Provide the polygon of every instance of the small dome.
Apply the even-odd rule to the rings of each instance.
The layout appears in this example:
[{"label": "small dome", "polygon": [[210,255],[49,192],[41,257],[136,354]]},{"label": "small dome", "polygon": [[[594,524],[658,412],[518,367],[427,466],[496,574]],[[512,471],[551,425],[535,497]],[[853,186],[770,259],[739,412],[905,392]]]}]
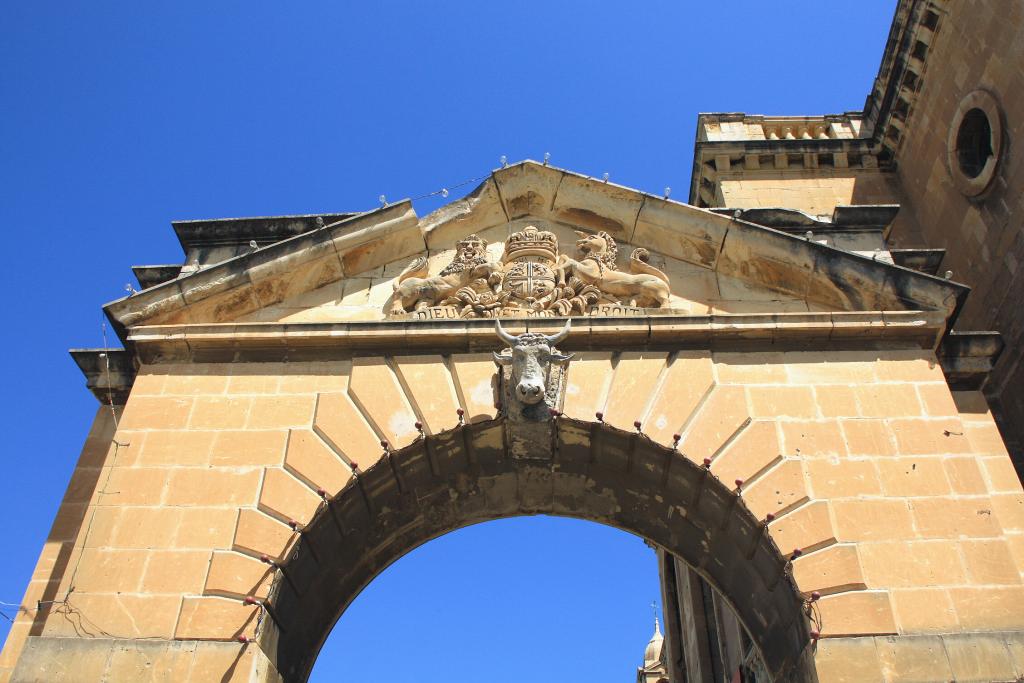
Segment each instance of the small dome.
[{"label": "small dome", "polygon": [[645,650],[644,657],[644,662],[645,666],[660,662],[662,657],[664,638],[660,630],[660,626],[657,616],[655,619],[655,631]]}]

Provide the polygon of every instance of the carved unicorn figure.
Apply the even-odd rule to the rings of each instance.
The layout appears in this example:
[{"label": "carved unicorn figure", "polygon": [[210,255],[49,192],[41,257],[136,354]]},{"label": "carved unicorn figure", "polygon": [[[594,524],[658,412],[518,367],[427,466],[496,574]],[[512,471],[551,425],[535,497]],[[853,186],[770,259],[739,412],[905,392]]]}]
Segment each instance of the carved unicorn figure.
[{"label": "carved unicorn figure", "polygon": [[632,252],[629,263],[632,274],[618,271],[615,262],[617,247],[615,240],[607,233],[602,231],[595,235],[575,231],[580,238],[575,245],[583,257],[578,261],[565,255],[560,256],[557,265],[563,285],[565,281],[565,272],[570,272],[588,285],[592,285],[602,292],[619,298],[631,306],[650,307],[665,307],[670,301],[670,292],[668,276],[645,261],[649,256],[647,249],[637,248]]}]

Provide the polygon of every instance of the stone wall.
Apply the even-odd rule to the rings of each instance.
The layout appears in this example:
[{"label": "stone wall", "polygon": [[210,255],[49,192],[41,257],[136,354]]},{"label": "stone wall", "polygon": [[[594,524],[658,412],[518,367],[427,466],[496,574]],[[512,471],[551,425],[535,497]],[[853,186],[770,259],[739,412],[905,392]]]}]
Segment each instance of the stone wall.
[{"label": "stone wall", "polygon": [[[1018,149],[1024,130],[1024,44],[1020,39],[1024,10],[1020,4],[985,0],[968,3],[947,3],[948,11],[926,54],[927,76],[906,121],[901,145],[896,156],[896,166],[905,199],[902,212],[912,215],[922,234],[909,236],[908,243],[923,239],[929,247],[948,249],[942,268],[953,270],[953,278],[974,288],[958,321],[959,329],[997,329],[1004,335],[1007,347],[994,372],[989,391],[999,400],[1014,448],[1022,447],[1020,430],[1024,422],[1024,362],[1024,319],[1019,312],[1024,290],[1024,234],[1021,227],[1024,214],[1024,156]],[[947,154],[951,127],[964,98],[977,89],[993,95],[1001,110],[1004,142],[997,174],[981,195],[967,197],[956,184]],[[893,232],[896,239],[908,238],[899,228]]]},{"label": "stone wall", "polygon": [[[19,617],[1,659],[14,680],[74,680],[73,674],[39,673],[40,663],[89,637],[97,671],[109,666],[106,680],[149,680],[122,675],[121,662],[152,658],[151,676],[189,659],[193,680],[201,680],[190,647],[245,681],[254,670],[273,681],[273,667],[254,644],[237,644],[238,636],[266,639],[271,631],[259,609],[243,599],[266,597],[276,573],[261,557],[286,562],[298,528],[351,479],[353,465],[365,471],[389,448],[400,448],[418,438],[417,421],[427,435],[451,430],[463,419],[474,423],[494,417],[494,364],[488,353],[360,358],[322,363],[155,365],[142,367],[112,441],[110,413],[99,414],[24,602],[56,601]],[[801,549],[791,568],[801,592],[819,591],[824,638],[1004,631],[1024,629],[1024,495],[981,395],[973,392],[951,394],[931,353],[918,350],[759,353],[580,351],[570,365],[563,413],[569,418],[594,421],[598,411],[607,425],[633,431],[635,420],[650,439],[677,449],[698,464],[709,458],[711,473],[740,492],[747,509],[764,521],[783,555]],[[840,651],[822,646],[819,658]],[[16,661],[29,633],[27,655]]]},{"label": "stone wall", "polygon": [[742,171],[734,175],[720,174],[721,206],[733,208],[778,207],[794,208],[812,215],[831,216],[837,205],[900,204],[900,191],[894,179],[890,174],[877,170],[831,171],[796,167],[791,170],[774,170]]}]

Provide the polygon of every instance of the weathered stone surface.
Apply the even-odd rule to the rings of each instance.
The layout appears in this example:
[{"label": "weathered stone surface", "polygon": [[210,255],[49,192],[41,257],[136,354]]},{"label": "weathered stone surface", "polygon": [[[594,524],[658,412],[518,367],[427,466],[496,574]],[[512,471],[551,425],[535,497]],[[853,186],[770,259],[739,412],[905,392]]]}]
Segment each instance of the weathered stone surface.
[{"label": "weathered stone surface", "polygon": [[305,430],[291,430],[289,434],[285,468],[301,479],[313,489],[323,489],[327,494],[332,496],[342,489],[351,477],[351,470],[314,432]]},{"label": "weathered stone surface", "polygon": [[[391,455],[391,463],[380,463],[360,477],[360,485],[350,485],[308,525],[302,536],[318,553],[298,551],[286,567],[286,572],[301,572],[309,577],[300,596],[284,583],[277,610],[287,625],[281,632],[278,658],[285,676],[301,676],[310,663],[301,644],[334,622],[335,598],[345,605],[366,581],[365,572],[377,573],[408,544],[416,545],[421,533],[430,535],[473,521],[479,521],[517,509],[524,512],[571,514],[638,531],[704,569],[723,590],[750,596],[735,602],[740,610],[753,609],[769,630],[755,629],[755,637],[773,633],[764,646],[769,658],[796,656],[805,640],[803,620],[795,618],[800,604],[787,580],[769,592],[766,582],[779,580],[783,562],[764,535],[755,535],[758,524],[744,507],[734,505],[735,496],[712,478],[702,484],[707,490],[700,506],[692,507],[685,518],[676,511],[690,502],[702,469],[641,436],[594,423],[557,418],[551,423],[557,431],[557,477],[551,462],[503,457],[499,423],[494,444],[481,423],[421,440]],[[412,474],[427,450],[446,477],[429,479],[427,471],[417,477],[421,500],[445,498],[447,507],[411,526],[421,513],[403,500],[397,472]],[[323,556],[326,539],[336,537],[336,522],[346,533],[346,540],[333,546],[329,567],[314,558]],[[657,497],[643,492],[663,479],[666,466],[672,482]],[[600,468],[590,467],[588,440],[595,439]],[[455,484],[458,494],[453,496],[448,482],[464,482],[468,477],[482,485]],[[745,559],[747,547],[762,548],[752,561]],[[379,544],[389,549],[383,554],[362,550]],[[706,547],[701,529],[711,532],[712,548]],[[367,506],[379,512],[375,521],[365,517]],[[733,515],[732,524],[721,526],[722,515]],[[359,555],[371,561],[352,562]],[[472,462],[466,456],[467,445],[473,455]],[[596,434],[585,425],[595,425]]]},{"label": "weathered stone surface", "polygon": [[624,430],[633,429],[634,422],[642,422],[652,398],[656,396],[659,379],[666,368],[666,354],[626,352],[619,356],[616,364],[608,401],[605,409],[604,420],[611,425]]},{"label": "weathered stone surface", "polygon": [[[936,354],[963,288],[832,248],[853,235],[830,235],[824,244],[533,163],[498,170],[475,195],[420,222],[404,204],[318,228],[161,285],[108,308],[143,366],[125,404],[116,443],[109,423],[89,439],[24,600],[65,596],[111,637],[219,641],[223,648],[197,649],[185,674],[170,654],[159,667],[183,679],[272,680],[278,675],[253,653],[271,653],[287,680],[302,680],[328,627],[368,581],[414,546],[463,525],[519,514],[560,514],[628,529],[692,567],[732,610],[720,613],[723,628],[745,628],[778,679],[812,680],[816,661],[820,680],[909,680],[932,675],[970,679],[1001,676],[1017,647],[1000,630],[1023,629],[1024,498],[989,412],[969,393],[951,394]],[[447,266],[500,262],[528,276],[516,283],[520,318],[505,318],[509,349],[560,331],[572,311],[571,333],[542,358],[538,342],[533,375],[488,353],[502,348],[491,321],[478,319],[501,291],[484,271],[449,293],[459,304],[420,290]],[[0,667],[10,669],[33,629],[50,637],[79,635],[53,610],[19,618]],[[149,666],[141,648],[108,655],[101,675],[131,676]],[[823,640],[811,646],[803,597],[818,590]],[[931,670],[918,660],[937,640],[945,654]],[[583,228],[581,253],[569,258],[575,228]],[[236,648],[232,638],[254,638],[260,613],[260,642]],[[244,602],[246,595],[268,600],[270,612]],[[723,154],[715,166],[735,169],[740,162]],[[471,234],[480,235],[478,252],[468,252]],[[423,263],[401,275],[415,253]],[[523,398],[533,382],[539,401]]]},{"label": "weathered stone surface", "polygon": [[842,544],[827,547],[799,558],[793,563],[793,575],[801,591],[806,595],[816,591],[824,595],[849,590],[866,588],[856,545]]},{"label": "weathered stone surface", "polygon": [[209,639],[230,640],[242,635],[252,635],[259,607],[245,604],[239,600],[211,596],[207,597],[187,597],[182,600],[181,613],[173,637],[178,640],[197,639]]},{"label": "weathered stone surface", "polygon": [[852,636],[874,634],[896,633],[896,627],[889,594],[885,591],[853,591],[824,597],[817,603],[822,616],[823,634],[830,636]]},{"label": "weathered stone surface", "polygon": [[394,372],[384,358],[370,358],[357,359],[353,364],[349,390],[350,395],[368,421],[373,424],[375,432],[395,447],[402,447],[411,442],[418,434],[415,425],[417,418],[413,412]]},{"label": "weathered stone surface", "polygon": [[660,444],[668,445],[672,443],[674,434],[681,434],[681,430],[688,425],[688,420],[711,389],[713,381],[711,360],[706,352],[681,351],[671,358],[658,391],[652,398],[647,415],[643,420],[645,433]]},{"label": "weathered stone surface", "polygon": [[460,405],[452,380],[452,376],[441,356],[411,356],[395,358],[396,369],[404,390],[413,402],[415,411],[428,433],[436,433],[455,427],[459,422],[457,411]]},{"label": "weathered stone surface", "polygon": [[209,562],[209,571],[203,590],[204,594],[240,598],[251,595],[263,600],[267,597],[273,577],[273,568],[257,559],[233,552],[215,552]]}]

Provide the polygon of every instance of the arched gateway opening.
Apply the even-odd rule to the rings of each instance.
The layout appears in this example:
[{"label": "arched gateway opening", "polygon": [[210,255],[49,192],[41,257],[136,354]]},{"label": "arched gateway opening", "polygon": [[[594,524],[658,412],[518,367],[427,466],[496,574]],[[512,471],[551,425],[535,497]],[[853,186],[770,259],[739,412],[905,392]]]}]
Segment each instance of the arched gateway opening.
[{"label": "arched gateway opening", "polygon": [[421,544],[460,527],[505,517],[545,514],[590,520],[631,532],[685,561],[728,600],[775,680],[815,681],[808,654],[810,639],[801,596],[791,578],[788,562],[739,496],[706,469],[639,433],[626,432],[599,422],[587,422],[555,416],[549,442],[538,442],[515,456],[508,446],[508,422],[503,418],[459,426],[440,434],[427,436],[389,454],[357,476],[333,498],[322,505],[279,570],[270,599],[273,628],[260,639],[285,681],[304,681],[335,622],[364,587],[392,563]]},{"label": "arched gateway opening", "polygon": [[[652,659],[647,650],[660,655],[643,683],[664,683],[670,653],[664,642],[665,616],[659,604],[671,602],[662,595],[658,553],[639,537],[603,524],[559,516],[535,515],[494,520],[458,529],[413,549],[374,579],[344,611],[319,652],[307,683],[360,682],[383,678],[392,683],[442,683],[471,680],[504,683],[557,679],[565,683],[636,683],[638,669]],[[752,646],[740,637],[741,652],[753,661]],[[661,642],[651,648],[657,615]]]}]

